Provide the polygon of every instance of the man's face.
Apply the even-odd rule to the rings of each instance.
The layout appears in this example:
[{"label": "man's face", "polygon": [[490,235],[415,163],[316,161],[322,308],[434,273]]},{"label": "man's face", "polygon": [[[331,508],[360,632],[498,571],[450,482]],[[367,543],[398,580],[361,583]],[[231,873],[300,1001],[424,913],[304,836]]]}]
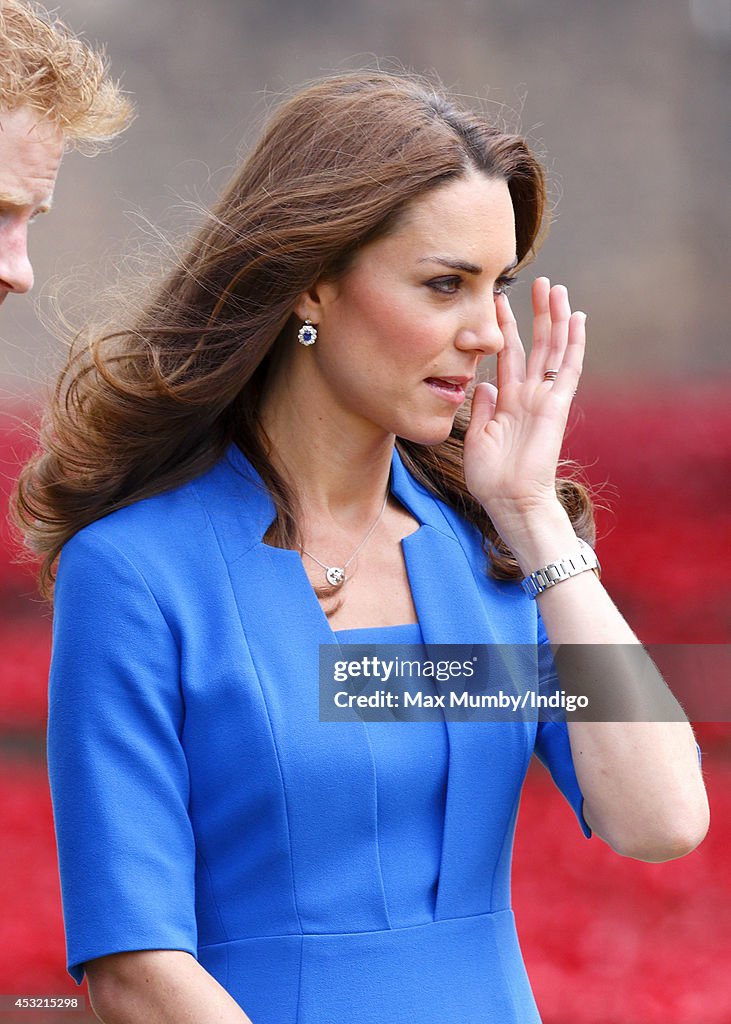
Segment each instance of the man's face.
[{"label": "man's face", "polygon": [[38,118],[35,112],[26,108],[21,108],[8,112],[0,111],[0,305],[9,292],[26,293],[33,285],[33,273],[27,250],[28,225],[41,213],[47,212],[50,208],[56,177],[63,153],[64,141],[60,129]]}]

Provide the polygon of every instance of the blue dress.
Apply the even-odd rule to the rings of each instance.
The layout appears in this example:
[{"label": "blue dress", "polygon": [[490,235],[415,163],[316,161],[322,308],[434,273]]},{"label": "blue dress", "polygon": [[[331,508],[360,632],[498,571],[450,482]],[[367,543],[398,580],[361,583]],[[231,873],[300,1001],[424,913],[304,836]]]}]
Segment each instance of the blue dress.
[{"label": "blue dress", "polygon": [[[234,444],[212,470],[190,483],[112,514],[79,532],[63,548],[57,576],[49,705],[48,752],[70,972],[80,982],[87,959],[127,950],[170,949],[189,951],[233,995],[255,1024],[535,1024],[539,1019],[519,949],[510,899],[510,859],[521,788],[533,752],[545,762],[588,836],[566,728],[558,722],[326,722],[319,718],[318,668],[319,646],[363,640],[364,634],[334,635],[296,552],[271,548],[262,541],[275,511],[263,483]],[[488,578],[478,532],[414,481],[395,451],[391,490],[420,524],[401,544],[420,626],[389,635],[431,643],[546,643],[537,610],[518,585]]]}]

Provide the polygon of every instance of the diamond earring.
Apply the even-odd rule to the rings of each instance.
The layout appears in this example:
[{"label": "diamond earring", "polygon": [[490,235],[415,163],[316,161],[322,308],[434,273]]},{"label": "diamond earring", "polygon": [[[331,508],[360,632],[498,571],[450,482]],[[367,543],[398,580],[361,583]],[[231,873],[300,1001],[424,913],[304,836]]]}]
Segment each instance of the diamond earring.
[{"label": "diamond earring", "polygon": [[317,339],[317,328],[312,324],[311,320],[306,319],[303,324],[298,333],[298,340],[302,345],[307,346],[313,345]]}]

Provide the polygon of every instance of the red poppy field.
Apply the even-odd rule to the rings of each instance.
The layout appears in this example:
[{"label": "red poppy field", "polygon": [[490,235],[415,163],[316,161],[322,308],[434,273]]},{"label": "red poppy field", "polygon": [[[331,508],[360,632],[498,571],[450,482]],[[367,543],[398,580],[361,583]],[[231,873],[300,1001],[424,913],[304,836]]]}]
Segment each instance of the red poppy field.
[{"label": "red poppy field", "polygon": [[[643,864],[619,857],[598,838],[584,839],[571,811],[540,764],[532,766],[522,800],[513,871],[514,901],[521,943],[544,1024],[731,1024],[731,724],[699,722],[696,727],[711,804],[712,824],[707,840],[691,856],[662,865]],[[585,466],[585,476],[599,495],[598,533],[604,583],[642,640],[652,644],[728,644],[731,639],[731,424],[728,382],[613,392],[581,393],[565,452]],[[50,617],[34,591],[29,570],[13,563],[6,524],[0,537],[0,916],[0,995],[83,996],[66,973],[51,812],[42,752],[46,704],[45,689],[50,647]],[[19,426],[20,409],[0,420],[0,488],[5,496],[30,445]],[[88,1019],[68,1011],[35,1010],[30,1019],[49,1023]],[[28,1020],[28,1011],[12,1011],[4,999],[1,1021]]]}]

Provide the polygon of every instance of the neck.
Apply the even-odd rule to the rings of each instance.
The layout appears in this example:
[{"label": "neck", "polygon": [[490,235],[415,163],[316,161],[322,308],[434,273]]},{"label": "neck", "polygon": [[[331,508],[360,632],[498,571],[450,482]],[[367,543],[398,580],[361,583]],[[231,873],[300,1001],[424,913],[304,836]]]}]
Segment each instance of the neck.
[{"label": "neck", "polygon": [[[394,444],[394,435],[374,428],[372,424],[356,422],[339,410],[323,406],[305,389],[283,382],[280,387],[272,388],[264,402],[262,410],[262,424],[270,443],[272,463],[296,493],[305,521],[324,519],[337,522],[343,527],[357,529],[370,523],[380,512],[387,489]],[[308,394],[308,402],[297,401],[302,394]]]}]

